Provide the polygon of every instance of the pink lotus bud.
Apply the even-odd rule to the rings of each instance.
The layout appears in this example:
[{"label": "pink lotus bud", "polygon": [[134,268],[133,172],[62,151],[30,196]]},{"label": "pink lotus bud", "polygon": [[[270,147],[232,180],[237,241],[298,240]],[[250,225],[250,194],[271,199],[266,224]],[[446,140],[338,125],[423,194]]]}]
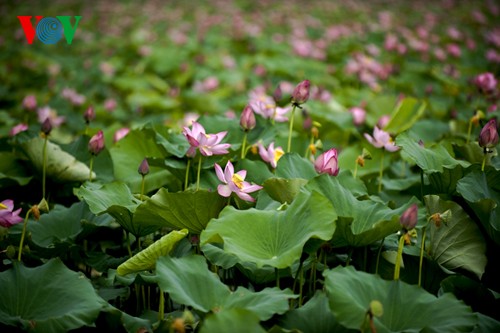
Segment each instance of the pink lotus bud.
[{"label": "pink lotus bud", "polygon": [[405,210],[405,212],[401,215],[400,220],[400,224],[407,230],[414,229],[418,221],[418,207],[416,204],[412,204],[409,208]]},{"label": "pink lotus bud", "polygon": [[241,115],[240,120],[240,124],[241,128],[245,131],[249,131],[256,127],[256,119],[254,113],[252,109],[248,104],[244,109]]},{"label": "pink lotus bud", "polygon": [[140,165],[138,169],[138,173],[143,176],[144,176],[148,174],[150,170],[149,165],[147,159],[148,158],[144,158]]},{"label": "pink lotus bud", "polygon": [[497,145],[499,141],[499,137],[497,129],[496,119],[491,119],[482,129],[480,133],[478,141],[479,141],[479,145],[484,148],[491,148]]},{"label": "pink lotus bud", "polygon": [[309,99],[310,87],[310,82],[309,80],[305,80],[301,82],[295,87],[295,88],[292,94],[292,101],[295,105],[299,105],[304,103]]},{"label": "pink lotus bud", "polygon": [[130,129],[128,128],[122,128],[118,130],[117,130],[114,135],[113,140],[115,144],[117,142],[126,136],[130,131]]},{"label": "pink lotus bud", "polygon": [[88,148],[89,152],[93,155],[98,155],[104,148],[104,138],[102,130],[99,130],[99,132],[93,136],[90,140],[88,144]]},{"label": "pink lotus bud", "polygon": [[354,107],[349,110],[352,114],[353,118],[353,121],[356,126],[362,125],[365,122],[366,118],[366,111],[363,109],[359,107]]},{"label": "pink lotus bud", "polygon": [[482,93],[488,94],[494,92],[498,83],[493,74],[489,72],[486,72],[476,76],[473,82]]},{"label": "pink lotus bud", "polygon": [[23,102],[22,103],[24,108],[31,111],[36,109],[37,105],[36,97],[33,95],[27,95],[23,100]]},{"label": "pink lotus bud", "polygon": [[49,135],[52,130],[52,124],[50,119],[49,117],[45,119],[41,126],[41,130],[45,135]]},{"label": "pink lotus bud", "polygon": [[84,116],[85,122],[88,124],[93,120],[95,119],[95,112],[93,108],[94,107],[90,107],[85,111]]},{"label": "pink lotus bud", "polygon": [[339,171],[338,164],[338,158],[337,149],[332,148],[327,151],[323,153],[318,157],[314,163],[315,170],[319,173],[326,173],[333,176],[337,176]]},{"label": "pink lotus bud", "polygon": [[9,136],[14,136],[21,132],[28,130],[28,125],[23,123],[21,123],[13,127],[12,128],[9,133]]}]

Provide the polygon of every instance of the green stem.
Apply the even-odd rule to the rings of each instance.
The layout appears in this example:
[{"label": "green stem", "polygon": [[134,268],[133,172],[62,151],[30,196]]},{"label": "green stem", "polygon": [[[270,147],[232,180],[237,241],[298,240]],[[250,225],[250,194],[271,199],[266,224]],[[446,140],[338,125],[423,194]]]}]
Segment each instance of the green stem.
[{"label": "green stem", "polygon": [[198,191],[200,186],[200,176],[201,172],[202,158],[201,154],[200,153],[199,160],[197,174],[196,191]]},{"label": "green stem", "polygon": [[470,141],[470,139],[472,127],[472,121],[469,121],[469,125],[468,130],[466,143],[467,145]]},{"label": "green stem", "polygon": [[382,181],[384,165],[384,151],[382,151],[381,161],[380,165],[379,176],[378,193],[380,193],[382,189]]},{"label": "green stem", "polygon": [[246,132],[245,130],[242,144],[241,153],[241,158],[242,160],[245,159],[246,152],[247,136],[247,130]]},{"label": "green stem", "polygon": [[354,249],[355,248],[351,248],[349,251],[348,256],[346,262],[346,266],[347,268],[350,264],[351,259]]},{"label": "green stem", "polygon": [[143,305],[143,309],[146,309],[147,305],[146,303],[146,299],[145,286],[143,285],[141,286],[141,290]]},{"label": "green stem", "polygon": [[164,315],[165,301],[163,292],[161,288],[159,288],[160,294],[159,307],[158,316],[158,320],[160,321],[164,320]]},{"label": "green stem", "polygon": [[43,148],[42,175],[42,198],[44,199],[46,198],[45,193],[46,195],[46,167],[47,161],[46,163],[47,157],[46,149],[47,145],[48,138],[46,135],[45,138]]},{"label": "green stem", "polygon": [[191,159],[188,159],[186,169],[185,179],[184,186],[184,190],[187,190],[188,186],[189,176],[190,165]]},{"label": "green stem", "polygon": [[279,288],[280,288],[280,280],[278,268],[275,268],[276,283],[276,287]]},{"label": "green stem", "polygon": [[424,173],[422,169],[420,169],[420,177],[421,185],[420,183],[421,197],[421,201],[424,202]]},{"label": "green stem", "polygon": [[128,230],[126,233],[126,240],[127,250],[130,258],[131,257],[133,256],[131,249],[130,242],[130,238]]},{"label": "green stem", "polygon": [[485,165],[487,157],[487,153],[485,151],[483,158],[482,164],[481,171],[484,172]]},{"label": "green stem", "polygon": [[25,220],[24,220],[22,233],[20,242],[19,246],[18,261],[21,261],[22,252],[24,240],[26,232],[27,224],[28,219],[31,212],[31,208],[26,214]]},{"label": "green stem", "polygon": [[142,176],[141,187],[140,200],[143,201],[144,199],[143,200],[145,185],[145,175],[140,175]]},{"label": "green stem", "polygon": [[291,142],[292,134],[294,119],[295,110],[296,106],[294,105],[293,105],[291,117],[290,116],[289,134],[288,139],[287,152],[290,152],[291,148]]},{"label": "green stem", "polygon": [[397,255],[396,260],[394,274],[394,280],[398,280],[400,275],[400,271],[402,258],[402,254],[404,245],[404,235],[401,235],[401,236],[399,240]]},{"label": "green stem", "polygon": [[355,165],[355,166],[353,174],[354,179],[356,179],[358,168],[358,163],[356,160]]},{"label": "green stem", "polygon": [[92,171],[93,167],[94,155],[92,155],[90,160],[89,171],[89,182],[92,182]]},{"label": "green stem", "polygon": [[423,261],[423,257],[425,245],[426,231],[426,227],[424,227],[423,230],[422,236],[420,253],[419,266],[418,285],[420,288],[421,286],[422,271]]},{"label": "green stem", "polygon": [[303,287],[304,281],[303,267],[301,267],[300,272],[299,289],[299,302],[298,307],[300,307],[302,306],[303,298]]},{"label": "green stem", "polygon": [[381,254],[384,243],[385,238],[383,238],[379,247],[377,254],[376,265],[375,270],[375,274],[378,274],[378,270],[380,259]]}]

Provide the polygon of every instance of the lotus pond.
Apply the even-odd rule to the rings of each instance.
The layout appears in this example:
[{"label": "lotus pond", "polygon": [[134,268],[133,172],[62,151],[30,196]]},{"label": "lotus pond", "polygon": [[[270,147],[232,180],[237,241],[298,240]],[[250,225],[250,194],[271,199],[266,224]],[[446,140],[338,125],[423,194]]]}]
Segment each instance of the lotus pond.
[{"label": "lotus pond", "polygon": [[497,155],[500,88],[500,5],[494,1],[237,1],[130,1],[84,2],[60,0],[51,2],[17,1],[0,3],[0,81],[0,330],[4,332],[444,332],[500,332],[500,159]]}]

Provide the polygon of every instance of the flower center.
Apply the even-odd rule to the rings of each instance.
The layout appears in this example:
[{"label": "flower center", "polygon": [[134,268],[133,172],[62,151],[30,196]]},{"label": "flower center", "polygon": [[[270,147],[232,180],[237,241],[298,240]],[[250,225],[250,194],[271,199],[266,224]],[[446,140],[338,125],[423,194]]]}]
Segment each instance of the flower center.
[{"label": "flower center", "polygon": [[243,183],[244,179],[239,175],[235,173],[234,175],[233,173],[232,179],[231,179],[234,184],[240,189],[244,188],[243,187]]},{"label": "flower center", "polygon": [[277,163],[280,158],[284,155],[284,151],[280,149],[276,149],[274,152],[274,161]]},{"label": "flower center", "polygon": [[8,207],[2,203],[0,203],[0,210],[7,209]]}]

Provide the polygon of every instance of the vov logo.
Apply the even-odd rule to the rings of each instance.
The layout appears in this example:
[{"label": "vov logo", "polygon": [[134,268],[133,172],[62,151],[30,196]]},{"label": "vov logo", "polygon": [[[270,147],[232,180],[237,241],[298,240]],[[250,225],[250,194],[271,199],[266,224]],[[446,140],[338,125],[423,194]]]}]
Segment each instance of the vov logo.
[{"label": "vov logo", "polygon": [[71,16],[61,16],[51,17],[35,16],[36,20],[36,29],[32,23],[32,16],[17,16],[20,22],[28,44],[32,44],[35,36],[36,35],[39,41],[45,44],[57,44],[64,34],[67,44],[72,44],[73,38],[80,20],[82,16],[74,16],[75,20],[74,26],[71,25]]}]

